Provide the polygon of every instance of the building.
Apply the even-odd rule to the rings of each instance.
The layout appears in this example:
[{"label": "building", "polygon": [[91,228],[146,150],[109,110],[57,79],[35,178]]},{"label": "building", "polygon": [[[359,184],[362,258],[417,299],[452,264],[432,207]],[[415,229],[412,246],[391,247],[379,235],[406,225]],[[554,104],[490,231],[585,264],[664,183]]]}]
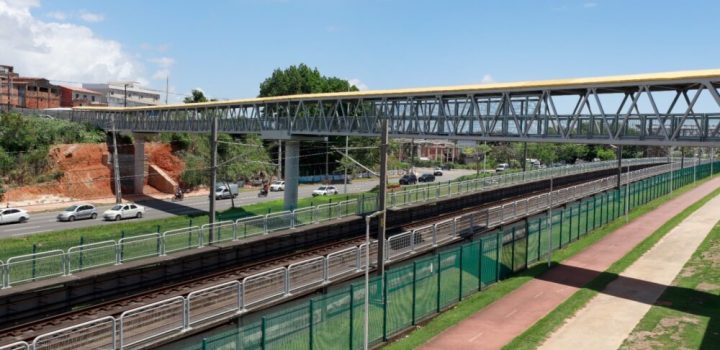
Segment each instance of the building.
[{"label": "building", "polygon": [[37,109],[52,108],[56,108],[60,107],[60,92],[59,87],[50,83],[48,79],[31,77],[24,77],[14,72],[13,66],[4,65],[0,65],[0,104],[4,107]]},{"label": "building", "polygon": [[40,109],[45,108],[56,108],[60,107],[60,90],[58,86],[51,84],[49,80],[42,78],[24,77],[15,72],[13,66],[0,65],[0,103],[3,107]]},{"label": "building", "polygon": [[402,139],[394,139],[394,142],[399,144],[397,157],[401,161],[406,161],[413,158],[420,160],[429,160],[441,162],[454,162],[457,158],[458,160],[462,150],[453,142],[448,140]]},{"label": "building", "polygon": [[106,106],[106,104],[101,103],[102,94],[98,92],[75,86],[59,85],[61,97],[61,101],[60,103],[61,107],[95,106]]},{"label": "building", "polygon": [[83,84],[83,88],[100,93],[100,103],[115,107],[126,106],[130,107],[160,105],[160,94],[154,91],[144,89],[136,85],[132,82],[112,82],[110,83],[104,83],[94,84],[96,83]]}]

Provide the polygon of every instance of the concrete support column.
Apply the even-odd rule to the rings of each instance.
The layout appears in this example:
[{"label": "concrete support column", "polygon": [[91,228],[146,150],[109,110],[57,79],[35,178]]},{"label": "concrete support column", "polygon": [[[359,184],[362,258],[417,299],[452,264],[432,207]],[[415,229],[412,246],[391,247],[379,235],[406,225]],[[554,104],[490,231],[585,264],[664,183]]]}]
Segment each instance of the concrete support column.
[{"label": "concrete support column", "polygon": [[142,194],[145,178],[145,156],[144,147],[145,139],[144,135],[140,134],[133,134],[134,142],[133,172],[134,194]]},{"label": "concrete support column", "polygon": [[299,169],[300,141],[289,140],[285,142],[285,178],[284,201],[284,210],[291,210],[296,209],[297,205],[298,197]]}]

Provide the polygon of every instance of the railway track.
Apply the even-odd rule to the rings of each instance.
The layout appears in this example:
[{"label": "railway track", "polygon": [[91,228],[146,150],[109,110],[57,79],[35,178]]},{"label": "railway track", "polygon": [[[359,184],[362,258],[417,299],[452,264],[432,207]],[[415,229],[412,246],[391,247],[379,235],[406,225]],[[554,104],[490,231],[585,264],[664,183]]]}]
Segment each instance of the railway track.
[{"label": "railway track", "polygon": [[270,259],[230,270],[218,272],[177,283],[160,287],[144,292],[86,307],[50,317],[5,328],[0,330],[0,343],[28,340],[38,335],[60,329],[72,324],[76,324],[107,316],[116,316],[127,310],[172,297],[186,295],[192,291],[234,280],[241,280],[245,277],[280,266],[284,266],[313,257],[320,256],[345,248],[363,243],[365,239],[359,238],[353,238],[319,246],[313,249]]},{"label": "railway track", "polygon": [[[358,237],[321,245],[304,251],[287,254],[277,258],[271,258],[251,264],[229,270],[221,271],[179,282],[117,299],[87,306],[65,313],[5,328],[0,330],[0,343],[30,340],[40,334],[45,334],[72,325],[81,323],[108,316],[116,317],[125,311],[159,301],[179,296],[187,296],[190,292],[232,281],[239,281],[246,277],[311,258],[321,256],[364,243],[364,238]],[[409,223],[396,226],[388,229],[388,237],[395,233],[412,230],[448,219],[530,197],[547,191],[538,190],[519,195],[433,217],[413,221]],[[560,189],[573,186],[573,183],[555,188]]]}]

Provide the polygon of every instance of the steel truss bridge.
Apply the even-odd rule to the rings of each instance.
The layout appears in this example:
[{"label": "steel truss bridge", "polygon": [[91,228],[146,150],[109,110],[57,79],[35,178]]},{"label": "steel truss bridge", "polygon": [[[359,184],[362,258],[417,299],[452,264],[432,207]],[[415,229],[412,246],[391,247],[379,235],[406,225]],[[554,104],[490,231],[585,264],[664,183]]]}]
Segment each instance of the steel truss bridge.
[{"label": "steel truss bridge", "polygon": [[498,83],[466,86],[312,94],[176,105],[123,108],[80,108],[56,113],[56,117],[93,124],[102,128],[145,133],[168,132],[209,132],[214,118],[218,119],[219,131],[234,134],[258,133],[267,138],[286,138],[298,136],[380,136],[382,119],[388,119],[390,137],[492,141],[657,145],[664,146],[720,146],[720,69],[709,70],[512,83]]}]

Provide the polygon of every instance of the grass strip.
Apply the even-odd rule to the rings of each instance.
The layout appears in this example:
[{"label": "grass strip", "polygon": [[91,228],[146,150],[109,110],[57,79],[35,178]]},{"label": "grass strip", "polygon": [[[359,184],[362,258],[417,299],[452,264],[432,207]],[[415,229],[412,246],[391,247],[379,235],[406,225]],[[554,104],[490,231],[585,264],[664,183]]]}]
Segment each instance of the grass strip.
[{"label": "grass strip", "polygon": [[720,189],[716,189],[672,218],[639,244],[623,257],[614,263],[610,267],[584,286],[559,306],[507,345],[502,349],[536,349],[549,336],[557,329],[564,324],[565,320],[572,316],[610,283],[616,279],[618,275],[631,265],[675,227],[694,212],[720,193]]},{"label": "grass strip", "polygon": [[680,348],[693,349],[720,349],[720,268],[720,223],[717,223],[670,286],[663,293],[654,305],[642,319],[624,342],[620,349],[634,349],[645,347],[668,349]]},{"label": "grass strip", "polygon": [[[126,220],[118,223],[105,223],[90,227],[53,231],[0,239],[0,260],[6,261],[9,257],[32,254],[34,244],[38,252],[60,249],[66,250],[70,247],[80,245],[81,241],[85,244],[110,240],[117,240],[123,237],[129,237],[138,235],[166,231],[191,226],[198,226],[208,223],[208,214],[177,216],[159,219]],[[283,210],[283,199],[278,199],[229,209],[219,214],[219,220],[227,220],[256,215],[262,215]],[[305,207],[357,198],[361,194],[351,194],[303,198],[298,201],[298,207]],[[62,223],[58,223],[56,227],[62,227]],[[371,196],[367,197],[375,199]]]},{"label": "grass strip", "polygon": [[[462,300],[451,309],[438,315],[426,324],[418,328],[407,335],[386,346],[387,350],[413,349],[425,343],[435,336],[494,302],[500,299],[529,281],[547,271],[547,264],[543,262],[535,265],[510,278],[496,283],[481,292],[473,294]],[[553,252],[552,264],[557,264],[583,251],[609,234],[626,224],[624,217],[619,217],[611,222],[585,235],[583,239],[573,242],[561,249]],[[628,216],[629,222],[657,208],[666,202],[687,192],[709,180],[709,177],[681,188],[673,192],[631,210]]]}]

